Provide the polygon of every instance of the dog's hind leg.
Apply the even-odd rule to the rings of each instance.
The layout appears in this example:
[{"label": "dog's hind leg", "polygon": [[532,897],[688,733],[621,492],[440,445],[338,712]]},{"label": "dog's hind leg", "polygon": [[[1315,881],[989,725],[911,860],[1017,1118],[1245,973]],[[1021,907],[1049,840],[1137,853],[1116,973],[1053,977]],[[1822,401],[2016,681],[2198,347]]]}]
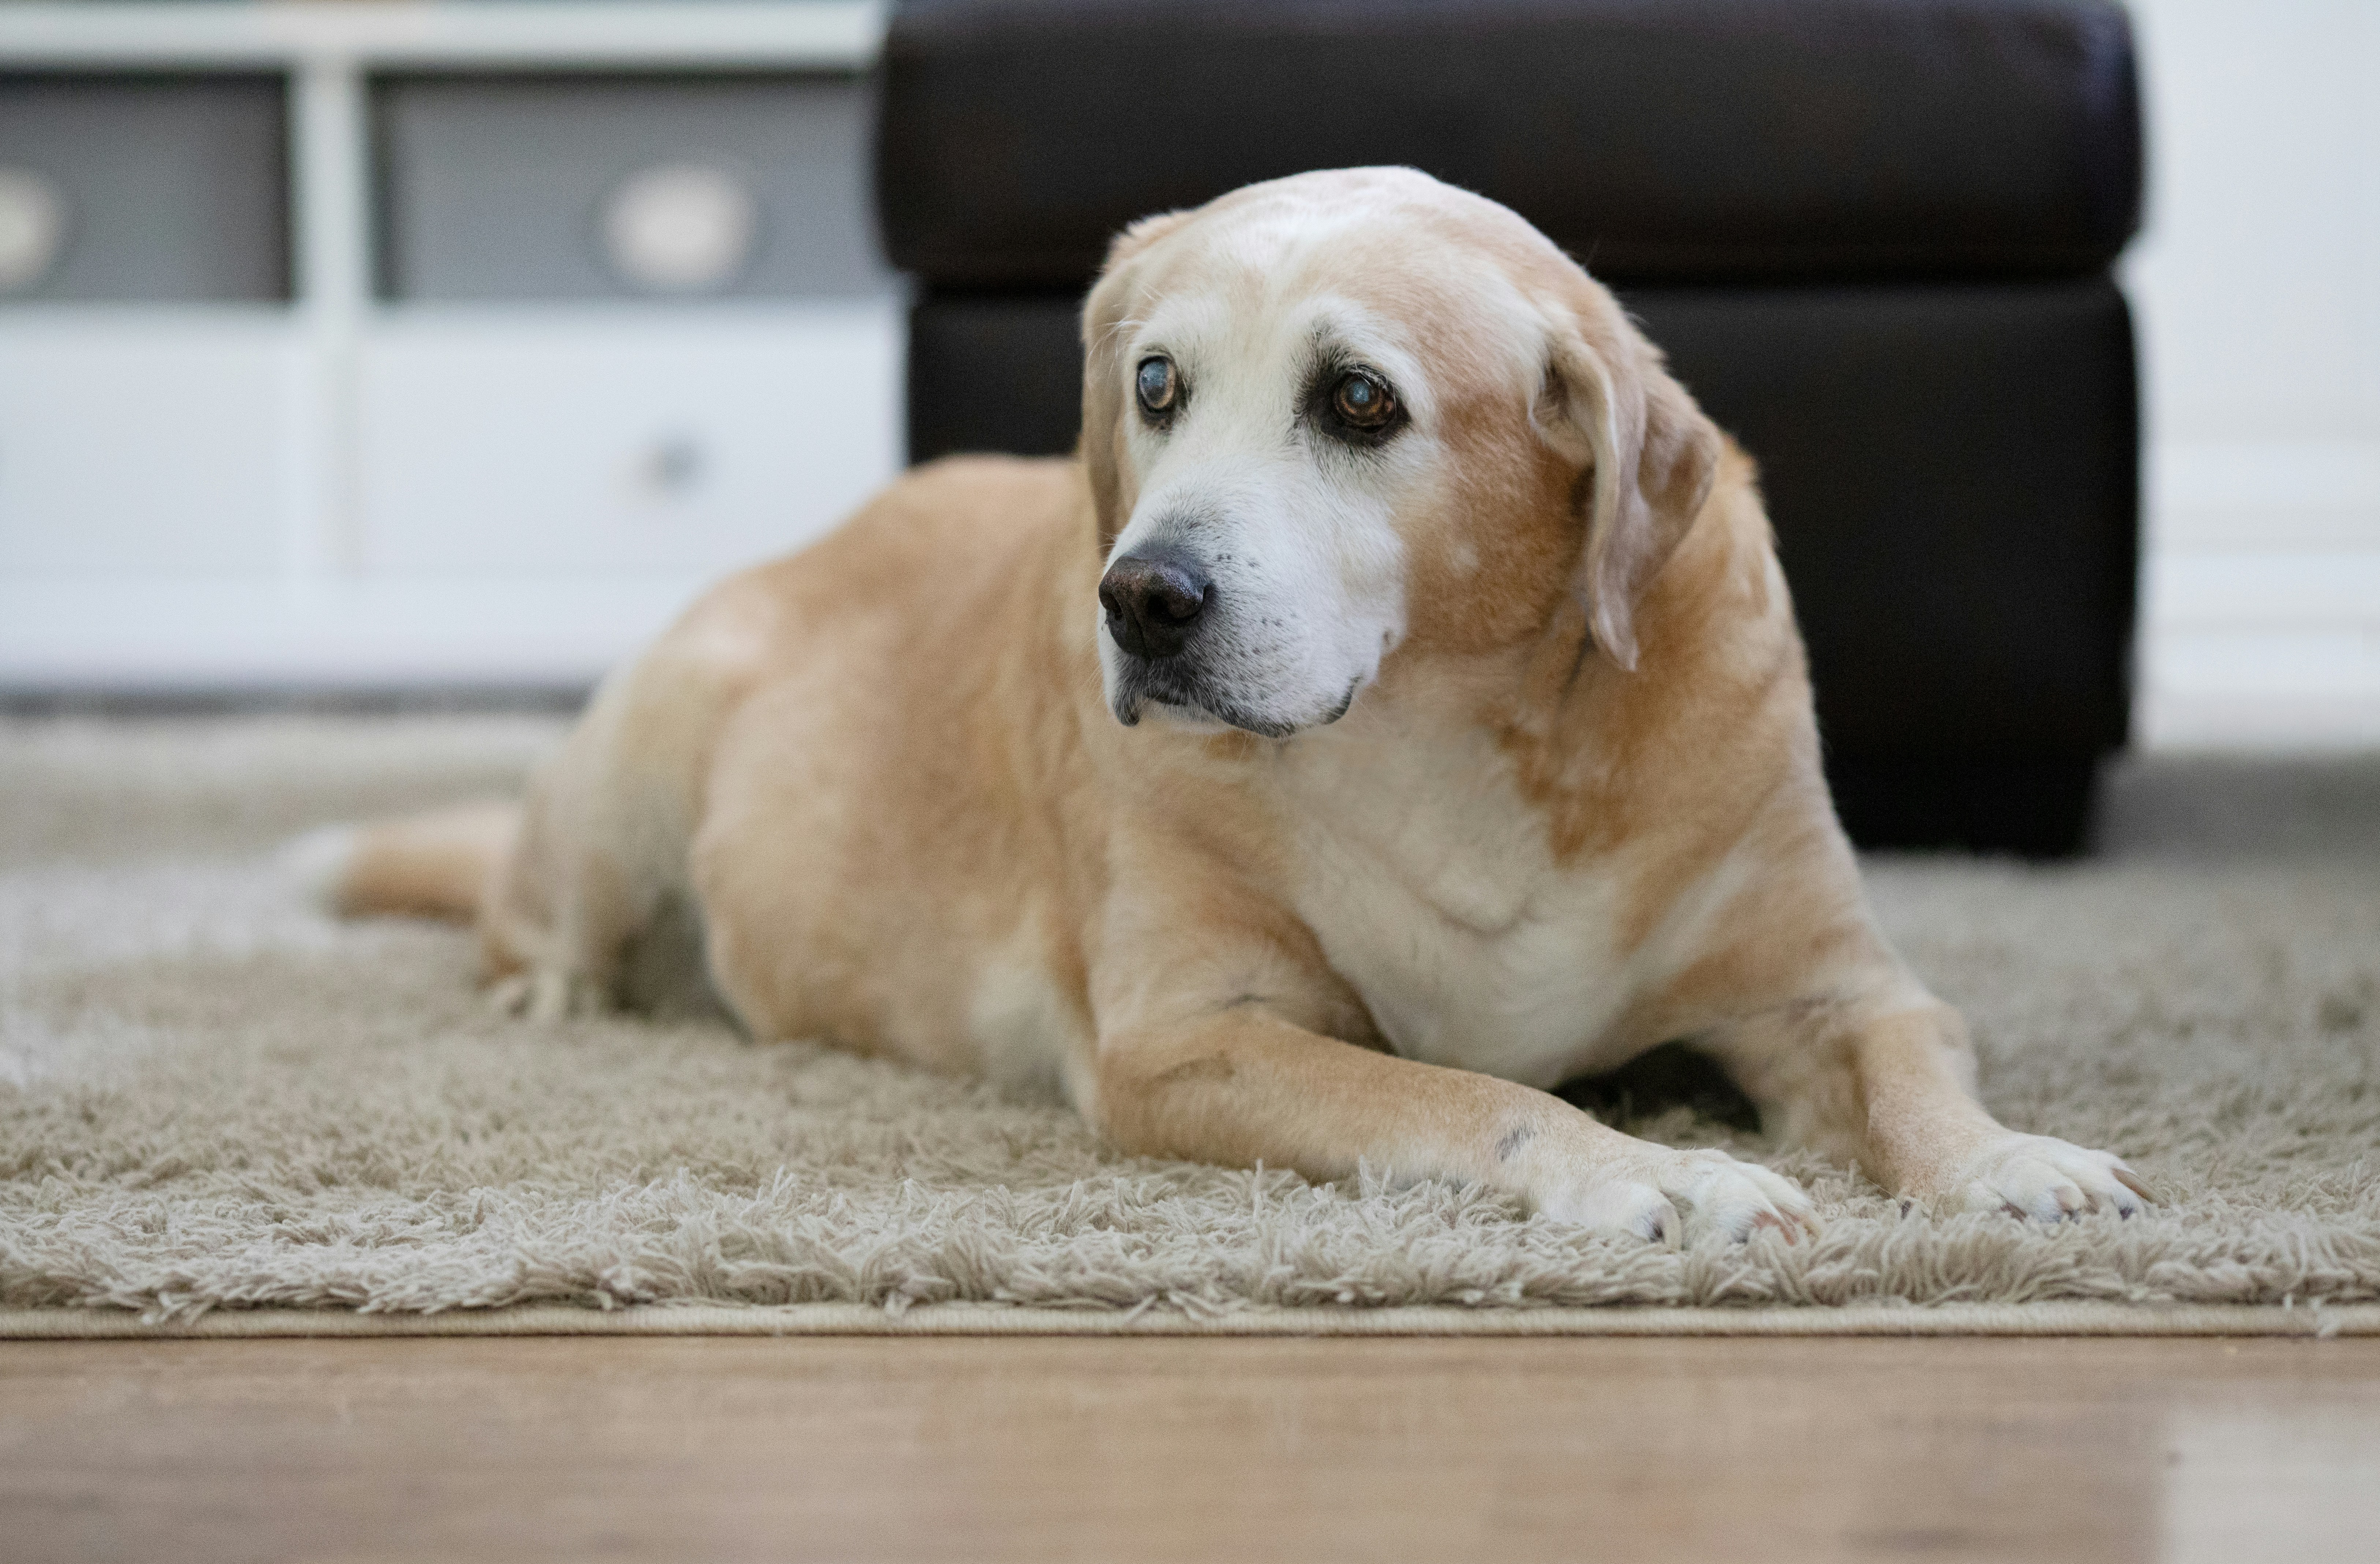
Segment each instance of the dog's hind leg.
[{"label": "dog's hind leg", "polygon": [[634,673],[606,683],[560,751],[534,776],[516,839],[492,876],[479,919],[490,997],[500,1006],[541,1022],[613,1008],[621,1001],[624,975],[637,940],[684,881],[685,831],[669,792],[640,760],[636,731]]},{"label": "dog's hind leg", "polygon": [[644,655],[605,680],[557,753],[537,770],[524,802],[323,832],[293,851],[336,911],[402,912],[478,920],[491,994],[502,1006],[542,1020],[613,1006],[644,973],[638,942],[658,925],[683,966],[701,967],[702,917],[690,889],[688,854],[716,731],[769,665],[779,613],[765,570],[724,583],[691,608]]},{"label": "dog's hind leg", "polygon": [[544,1021],[611,1006],[630,944],[682,879],[683,842],[672,865],[669,820],[622,741],[623,696],[608,688],[598,697],[560,753],[538,770],[524,802],[488,802],[312,832],[289,845],[284,861],[327,909],[345,916],[397,915],[476,922],[480,935],[484,978],[498,1007]]}]

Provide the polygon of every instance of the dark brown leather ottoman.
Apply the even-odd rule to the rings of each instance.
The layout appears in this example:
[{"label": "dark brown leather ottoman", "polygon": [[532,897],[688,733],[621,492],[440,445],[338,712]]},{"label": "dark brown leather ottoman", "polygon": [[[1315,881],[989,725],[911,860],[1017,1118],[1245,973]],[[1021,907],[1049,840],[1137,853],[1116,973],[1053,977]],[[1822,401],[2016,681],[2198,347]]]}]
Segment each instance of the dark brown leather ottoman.
[{"label": "dark brown leather ottoman", "polygon": [[1830,774],[1846,824],[1860,843],[2068,853],[2084,843],[2097,765],[2126,740],[2137,541],[2138,443],[2131,322],[2108,270],[2136,227],[2143,172],[2131,30],[2119,6],[2077,0],[912,0],[894,14],[882,79],[877,194],[887,252],[917,279],[907,391],[912,459],[969,449],[1054,454],[1073,447],[1080,392],[1075,309],[1111,232],[1133,218],[1307,167],[1405,163],[1514,206],[1617,289],[1705,406],[1758,458],[1813,661]]}]

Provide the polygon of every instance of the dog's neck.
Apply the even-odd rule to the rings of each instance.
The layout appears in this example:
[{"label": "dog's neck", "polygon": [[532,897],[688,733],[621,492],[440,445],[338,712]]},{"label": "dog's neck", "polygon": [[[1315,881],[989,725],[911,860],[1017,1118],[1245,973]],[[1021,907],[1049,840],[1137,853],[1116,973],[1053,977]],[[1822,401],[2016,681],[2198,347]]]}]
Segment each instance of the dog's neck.
[{"label": "dog's neck", "polygon": [[[1506,647],[1457,658],[1410,646],[1399,649],[1345,720],[1462,756],[1495,755],[1509,769],[1514,789],[1544,818],[1556,857],[1567,861],[1644,832],[1650,817],[1694,807],[1676,792],[1680,779],[1707,772],[1709,753],[1768,737],[1810,744],[1808,736],[1769,732],[1806,706],[1806,676],[1781,573],[1746,467],[1731,476],[1634,609],[1640,652],[1635,669],[1624,668],[1593,642],[1585,605],[1564,594],[1536,635]],[[1290,741],[1331,743],[1328,730]],[[1716,813],[1733,813],[1743,802],[1730,797]]]}]

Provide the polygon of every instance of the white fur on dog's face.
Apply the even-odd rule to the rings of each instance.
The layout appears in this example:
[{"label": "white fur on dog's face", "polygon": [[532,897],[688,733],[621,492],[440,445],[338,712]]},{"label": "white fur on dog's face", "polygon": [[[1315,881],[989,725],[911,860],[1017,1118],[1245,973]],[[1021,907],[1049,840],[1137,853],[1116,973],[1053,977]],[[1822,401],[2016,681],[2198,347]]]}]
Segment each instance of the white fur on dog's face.
[{"label": "white fur on dog's face", "polygon": [[[1160,428],[1128,403],[1129,449],[1142,482],[1140,499],[1108,561],[1155,549],[1192,558],[1215,583],[1210,606],[1183,655],[1156,664],[1131,658],[1103,633],[1100,658],[1111,709],[1128,724],[1150,710],[1181,722],[1227,724],[1278,737],[1342,714],[1404,630],[1403,545],[1395,524],[1399,500],[1427,483],[1433,453],[1426,431],[1428,381],[1401,345],[1353,302],[1326,297],[1279,302],[1247,318],[1204,296],[1166,298],[1134,332],[1123,362],[1135,369],[1153,357],[1171,359],[1179,385],[1176,414]],[[1351,444],[1326,427],[1328,413],[1317,407],[1343,375],[1361,369],[1386,383],[1404,412],[1403,424],[1377,443]]]},{"label": "white fur on dog's face", "polygon": [[[1207,606],[1179,656],[1150,660],[1124,650],[1103,616],[1099,645],[1107,704],[1126,725],[1153,715],[1197,729],[1226,725],[1278,738],[1342,716],[1407,633],[1414,540],[1449,503],[1451,454],[1442,424],[1451,370],[1430,344],[1463,336],[1466,360],[1493,359],[1519,421],[1543,358],[1544,323],[1494,266],[1416,232],[1394,211],[1359,202],[1323,208],[1288,202],[1201,218],[1166,240],[1134,309],[1114,324],[1105,360],[1123,380],[1117,455],[1136,479],[1136,497],[1102,564],[1153,553],[1191,562],[1213,582]],[[1356,430],[1335,415],[1331,394],[1348,374],[1366,375],[1389,390],[1398,412],[1386,430]],[[1168,418],[1148,417],[1132,389],[1140,366],[1154,358],[1172,364],[1178,397]],[[1467,301],[1457,323],[1427,308],[1453,296]]]}]

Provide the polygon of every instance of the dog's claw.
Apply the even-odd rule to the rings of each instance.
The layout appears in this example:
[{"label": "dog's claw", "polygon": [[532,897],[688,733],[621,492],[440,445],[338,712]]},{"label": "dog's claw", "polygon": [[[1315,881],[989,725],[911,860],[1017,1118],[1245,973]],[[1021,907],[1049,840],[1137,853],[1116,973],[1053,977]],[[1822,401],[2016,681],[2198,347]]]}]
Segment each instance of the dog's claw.
[{"label": "dog's claw", "polygon": [[2111,1153],[2088,1149],[2053,1137],[2010,1134],[1970,1160],[1961,1179],[1962,1193],[1956,1203],[1970,1210],[2004,1212],[2051,1225],[2092,1213],[2110,1212],[2125,1219],[2144,1210],[2152,1199],[2136,1173]]}]

